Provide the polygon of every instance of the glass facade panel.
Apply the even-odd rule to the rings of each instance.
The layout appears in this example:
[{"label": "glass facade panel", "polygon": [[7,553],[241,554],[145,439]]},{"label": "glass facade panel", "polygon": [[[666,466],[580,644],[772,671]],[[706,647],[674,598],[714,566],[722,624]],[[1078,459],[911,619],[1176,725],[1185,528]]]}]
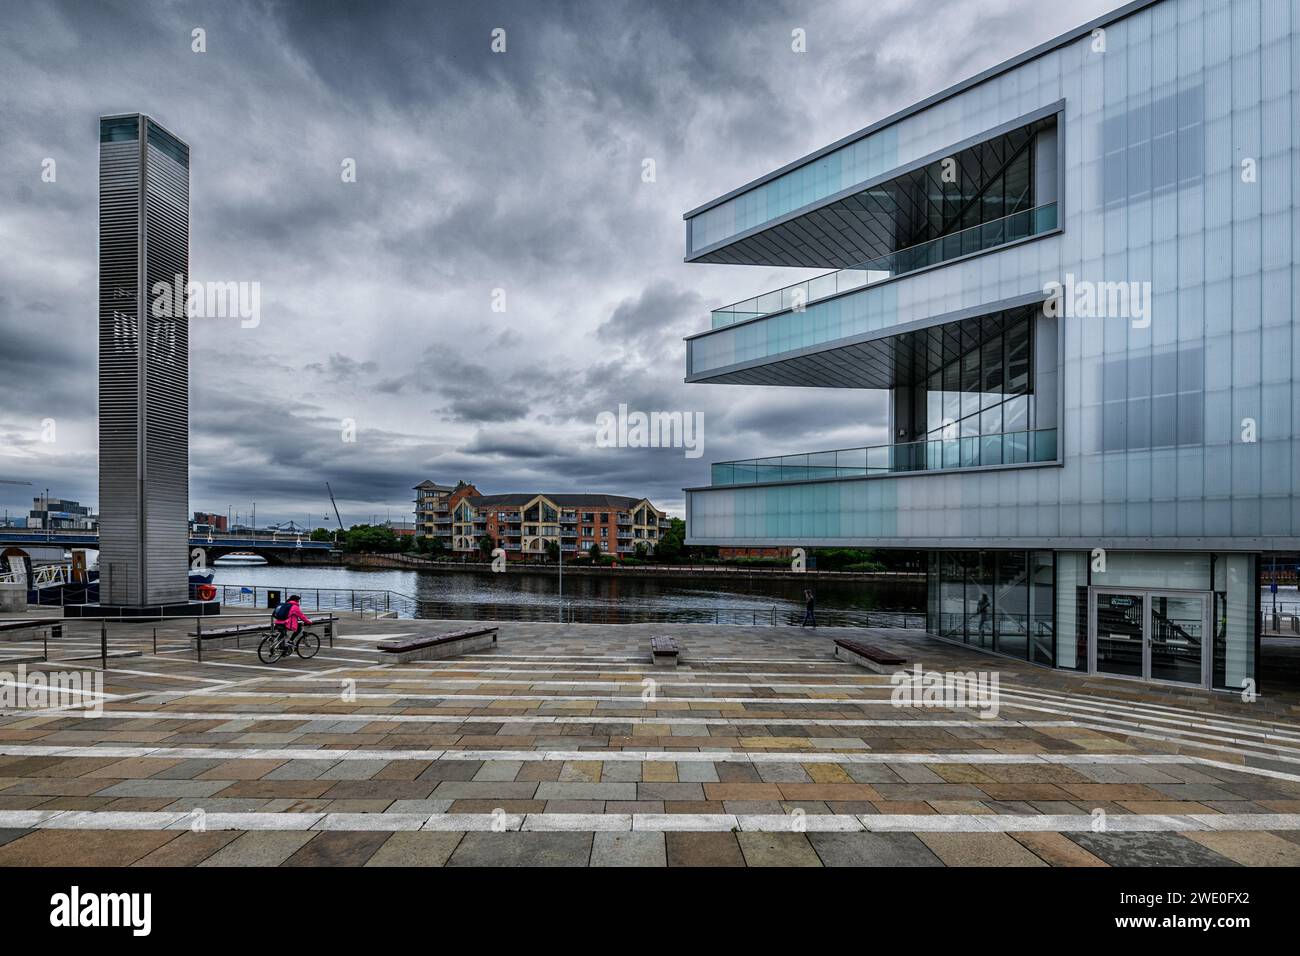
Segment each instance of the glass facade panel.
[{"label": "glass facade panel", "polygon": [[[945,351],[944,364],[930,372],[926,397],[926,437],[931,440],[990,435],[1031,429],[1031,402],[1028,363],[1032,323],[1028,314],[1021,314],[1003,327],[992,324],[980,339],[974,334],[962,335],[962,351]],[[986,444],[990,455],[982,464],[1003,463],[1000,442]],[[966,456],[972,461],[980,461],[979,453]],[[1004,373],[1009,367],[1013,378],[1005,381]],[[1015,364],[1003,364],[1014,354]]]},{"label": "glass facade panel", "polygon": [[139,136],[139,117],[135,116],[104,118],[100,120],[100,143],[120,142],[138,140]]},{"label": "glass facade panel", "polygon": [[1030,568],[1028,552],[996,552],[996,587],[994,599],[996,611],[996,650],[1000,653],[1023,659],[1027,658],[1030,626],[1029,617]]},{"label": "glass facade panel", "polygon": [[927,629],[933,634],[1012,657],[1051,665],[1053,658],[1052,552],[1000,551],[950,551],[930,553],[927,565]]},{"label": "glass facade panel", "polygon": [[1056,556],[1056,596],[1057,616],[1056,665],[1061,668],[1086,671],[1088,667],[1088,620],[1087,605],[1088,571],[1088,554],[1084,552],[1058,552]]},{"label": "glass facade panel", "polygon": [[1051,665],[1056,661],[1055,642],[1055,565],[1053,553],[1049,551],[1030,552],[1029,585],[1029,623],[1030,659],[1034,663]]},{"label": "glass facade panel", "polygon": [[1255,635],[1259,611],[1258,602],[1259,596],[1256,577],[1257,556],[1246,554],[1222,554],[1216,556],[1215,565],[1212,624],[1214,636],[1212,667],[1212,686],[1221,689],[1240,689],[1246,686],[1245,682],[1256,678],[1256,650]]}]

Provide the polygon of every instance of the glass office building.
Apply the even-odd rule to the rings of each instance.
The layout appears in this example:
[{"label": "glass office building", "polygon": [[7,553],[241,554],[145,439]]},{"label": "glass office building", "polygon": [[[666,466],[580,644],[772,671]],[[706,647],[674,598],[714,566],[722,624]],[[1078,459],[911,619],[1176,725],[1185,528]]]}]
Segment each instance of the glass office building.
[{"label": "glass office building", "polygon": [[1068,670],[1225,689],[1258,684],[1259,554],[1300,548],[1300,397],[1293,303],[1299,281],[1294,183],[1299,177],[1300,6],[1274,0],[1140,0],[1045,44],[685,214],[687,262],[824,267],[832,272],[714,310],[708,329],[687,339],[687,382],[877,389],[888,394],[888,444],[822,451],[771,449],[745,460],[712,464],[709,485],[687,489],[688,542],[701,545],[907,548],[928,551],[928,620],[931,633],[981,649]]}]

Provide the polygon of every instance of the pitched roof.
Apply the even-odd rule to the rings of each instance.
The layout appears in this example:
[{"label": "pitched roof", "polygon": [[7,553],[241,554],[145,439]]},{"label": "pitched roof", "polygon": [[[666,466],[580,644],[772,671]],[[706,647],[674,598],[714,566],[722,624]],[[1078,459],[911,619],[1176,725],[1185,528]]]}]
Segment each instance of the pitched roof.
[{"label": "pitched roof", "polygon": [[[540,496],[560,507],[578,508],[587,507],[601,507],[629,509],[647,499],[635,497],[603,494],[558,494],[540,493]],[[514,493],[482,496],[471,496],[466,499],[473,507],[522,506],[539,497],[539,493]]]},{"label": "pitched roof", "polygon": [[449,486],[442,486],[437,484],[431,480],[426,479],[414,487],[414,490],[445,491],[449,492],[454,489]]}]

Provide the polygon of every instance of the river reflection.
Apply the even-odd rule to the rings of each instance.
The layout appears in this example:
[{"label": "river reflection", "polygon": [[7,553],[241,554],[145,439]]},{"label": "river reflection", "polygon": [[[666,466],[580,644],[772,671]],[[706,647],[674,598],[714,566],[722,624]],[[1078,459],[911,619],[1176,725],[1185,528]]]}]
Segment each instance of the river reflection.
[{"label": "river reflection", "polygon": [[240,601],[239,585],[301,593],[307,607],[341,606],[348,606],[351,595],[389,590],[412,600],[393,597],[393,608],[404,616],[522,620],[559,620],[562,606],[566,621],[612,623],[661,620],[730,623],[798,623],[803,613],[803,588],[808,585],[815,589],[818,623],[832,625],[902,623],[902,618],[885,612],[905,611],[914,627],[924,610],[924,579],[879,582],[778,579],[749,574],[734,580],[646,577],[621,571],[599,576],[565,574],[561,601],[559,577],[553,572],[535,573],[512,567],[504,573],[385,570],[267,565],[259,567],[216,568],[215,584],[225,585],[223,601]]}]

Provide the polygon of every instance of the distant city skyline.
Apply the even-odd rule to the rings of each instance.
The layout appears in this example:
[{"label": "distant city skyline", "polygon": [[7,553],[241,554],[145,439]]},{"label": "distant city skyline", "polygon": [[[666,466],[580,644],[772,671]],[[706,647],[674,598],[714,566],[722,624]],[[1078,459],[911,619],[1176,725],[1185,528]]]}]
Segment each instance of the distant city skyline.
[{"label": "distant city skyline", "polygon": [[[48,4],[6,13],[0,40],[0,108],[8,118],[0,228],[9,240],[0,283],[0,476],[98,507],[96,375],[98,116],[140,110],[182,133],[192,148],[190,276],[208,291],[205,314],[190,319],[190,509],[247,513],[255,499],[260,522],[334,523],[324,483],[330,480],[345,523],[409,518],[415,481],[476,479],[483,495],[528,488],[642,495],[680,516],[684,487],[707,481],[709,461],[882,441],[879,394],[683,384],[683,335],[701,330],[711,309],[792,280],[789,271],[684,266],[682,211],[1117,5],[1110,0],[1063,6],[1004,0],[988,4],[934,3],[923,19],[901,2],[880,3],[864,18],[859,4],[396,4],[365,10],[305,4]],[[601,447],[597,424],[620,409],[703,415],[703,456],[689,457],[681,447]],[[0,484],[0,509],[25,514],[33,488]],[[491,52],[493,29],[506,29],[506,52]],[[790,49],[794,29],[805,31],[807,53]]]}]

